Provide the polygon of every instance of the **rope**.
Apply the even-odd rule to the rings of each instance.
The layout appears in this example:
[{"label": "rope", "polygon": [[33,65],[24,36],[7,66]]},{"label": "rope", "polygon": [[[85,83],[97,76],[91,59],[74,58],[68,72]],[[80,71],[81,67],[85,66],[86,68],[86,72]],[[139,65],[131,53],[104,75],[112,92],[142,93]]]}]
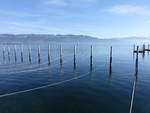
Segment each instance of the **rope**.
[{"label": "rope", "polygon": [[[0,95],[0,99],[1,98],[14,95],[19,94],[20,94],[33,91],[45,88],[50,87],[56,86],[62,84],[75,80],[82,78],[89,74],[90,72],[86,73],[81,75],[82,76],[73,77],[73,78],[62,81],[50,84],[49,84],[42,86],[38,87],[25,90],[19,91],[14,92]],[[95,71],[96,71],[96,70],[95,69]]]},{"label": "rope", "polygon": [[135,94],[136,84],[136,78],[134,81],[132,93],[131,101],[130,105],[130,109],[129,113],[132,113],[133,107],[134,98]]}]

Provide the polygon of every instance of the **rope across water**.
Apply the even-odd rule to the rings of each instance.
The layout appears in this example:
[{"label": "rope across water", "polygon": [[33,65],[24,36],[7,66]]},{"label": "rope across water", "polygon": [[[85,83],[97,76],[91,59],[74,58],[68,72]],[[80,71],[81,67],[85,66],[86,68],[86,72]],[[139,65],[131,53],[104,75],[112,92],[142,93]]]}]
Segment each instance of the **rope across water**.
[{"label": "rope across water", "polygon": [[[14,92],[0,95],[0,99],[1,98],[14,95],[24,93],[33,91],[45,88],[50,87],[56,86],[62,84],[72,81],[78,79],[82,78],[86,76],[90,73],[92,72],[88,72],[79,76],[73,77],[73,78],[62,81],[54,83],[49,84],[42,86],[40,86],[38,87],[25,90],[19,91]],[[95,69],[94,73],[96,71]],[[97,70],[98,70],[98,69],[97,68]]]}]

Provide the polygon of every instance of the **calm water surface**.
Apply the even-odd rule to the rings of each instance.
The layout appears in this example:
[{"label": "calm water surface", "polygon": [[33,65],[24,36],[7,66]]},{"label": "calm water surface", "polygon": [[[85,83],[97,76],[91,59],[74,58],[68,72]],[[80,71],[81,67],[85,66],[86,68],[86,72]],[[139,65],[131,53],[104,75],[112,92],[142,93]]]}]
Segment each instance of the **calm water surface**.
[{"label": "calm water surface", "polygon": [[[120,43],[122,44],[111,43],[113,47],[113,55],[112,72],[113,73],[109,74],[109,57],[110,43],[102,43],[93,44],[93,67],[91,72],[89,65],[90,49],[90,44],[77,44],[76,59],[76,69],[74,69],[73,60],[73,44],[62,44],[63,52],[62,50],[63,62],[60,66],[59,59],[59,44],[51,44],[51,49],[50,53],[51,57],[51,65],[48,65],[48,55],[47,57],[48,45],[41,45],[41,61],[38,65],[38,58],[37,51],[38,45],[32,45],[32,51],[31,55],[32,57],[32,61],[30,65],[28,58],[28,46],[24,45],[24,58],[22,64],[20,55],[21,53],[20,45],[16,46],[17,56],[17,60],[15,63],[14,50],[14,46],[9,44],[10,50],[10,62],[8,59],[7,45],[6,47],[5,56],[5,61],[3,58],[3,49],[2,45],[0,51],[0,70],[1,68],[0,77],[0,113],[129,113],[131,97],[132,93],[133,85],[135,78],[135,58],[132,52],[133,48],[133,44],[128,44]],[[150,63],[150,57],[147,52],[143,58],[141,54],[139,56],[139,68],[138,77],[136,82],[135,95],[133,105],[133,109],[132,113],[150,113],[150,97],[149,99],[150,91],[150,69],[149,71]],[[13,93],[18,91],[19,93]],[[24,92],[20,92],[21,91],[26,91]]]}]

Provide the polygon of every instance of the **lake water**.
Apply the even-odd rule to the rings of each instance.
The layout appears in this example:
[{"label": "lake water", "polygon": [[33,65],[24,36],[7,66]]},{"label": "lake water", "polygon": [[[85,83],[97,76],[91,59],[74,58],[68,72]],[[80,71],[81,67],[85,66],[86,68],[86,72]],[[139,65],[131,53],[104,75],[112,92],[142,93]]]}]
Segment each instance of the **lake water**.
[{"label": "lake water", "polygon": [[[80,43],[77,44],[76,57],[76,69],[74,69],[73,56],[74,45],[66,43],[62,44],[62,56],[63,60],[61,66],[59,60],[59,44],[51,44],[50,57],[51,55],[51,63],[52,64],[48,65],[48,45],[41,45],[41,61],[39,65],[38,60],[38,56],[37,51],[38,45],[32,45],[31,48],[32,48],[31,52],[32,60],[29,64],[28,51],[28,46],[24,44],[23,62],[21,62],[21,58],[20,56],[21,52],[20,45],[16,45],[17,58],[15,62],[14,50],[14,46],[9,44],[10,52],[10,61],[8,57],[7,47],[6,45],[5,57],[5,61],[3,58],[3,47],[1,44],[0,55],[0,113],[129,113],[132,94],[135,78],[135,56],[133,56],[133,43],[115,42],[103,42],[93,44],[93,63],[92,72],[90,69],[90,44],[84,43],[80,44]],[[132,113],[150,113],[150,97],[149,99],[150,91],[150,57],[146,51],[144,58],[140,53],[139,56],[139,64],[138,77],[136,83],[133,105]],[[113,47],[113,51],[112,72],[110,75],[109,70],[109,59],[110,45],[114,46]]]}]

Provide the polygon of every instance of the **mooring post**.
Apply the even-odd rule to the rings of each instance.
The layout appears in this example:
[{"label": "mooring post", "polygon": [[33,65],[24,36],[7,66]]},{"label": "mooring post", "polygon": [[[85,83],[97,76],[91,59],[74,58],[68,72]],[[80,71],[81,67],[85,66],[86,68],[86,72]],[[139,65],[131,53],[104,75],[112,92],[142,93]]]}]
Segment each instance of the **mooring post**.
[{"label": "mooring post", "polygon": [[40,64],[41,61],[40,56],[40,45],[38,48],[38,63]]},{"label": "mooring post", "polygon": [[112,45],[110,48],[110,58],[109,71],[109,75],[113,74],[112,73]]},{"label": "mooring post", "polygon": [[48,65],[50,65],[50,45],[48,45]]},{"label": "mooring post", "polygon": [[133,60],[135,57],[135,50],[136,52],[135,48],[135,44],[134,43],[133,50]]},{"label": "mooring post", "polygon": [[14,50],[15,62],[17,62],[17,58],[16,49],[16,45],[14,45]]},{"label": "mooring post", "polygon": [[31,65],[31,47],[29,45],[29,61]]},{"label": "mooring post", "polygon": [[23,45],[21,45],[21,61],[23,64]]},{"label": "mooring post", "polygon": [[7,49],[8,51],[8,60],[10,63],[10,50],[9,45]]},{"label": "mooring post", "polygon": [[62,65],[62,46],[60,44],[60,65]]},{"label": "mooring post", "polygon": [[90,71],[92,71],[93,67],[93,46],[91,44],[90,55]]},{"label": "mooring post", "polygon": [[142,57],[144,60],[145,54],[145,44],[143,44],[143,52]]},{"label": "mooring post", "polygon": [[74,70],[76,70],[76,46],[74,44],[74,59],[73,57],[74,65]]},{"label": "mooring post", "polygon": [[137,46],[137,48],[136,59],[135,70],[135,74],[137,78],[138,72],[138,58],[139,50],[139,46]]},{"label": "mooring post", "polygon": [[3,48],[3,59],[5,62],[5,50],[6,50],[4,46]]}]

